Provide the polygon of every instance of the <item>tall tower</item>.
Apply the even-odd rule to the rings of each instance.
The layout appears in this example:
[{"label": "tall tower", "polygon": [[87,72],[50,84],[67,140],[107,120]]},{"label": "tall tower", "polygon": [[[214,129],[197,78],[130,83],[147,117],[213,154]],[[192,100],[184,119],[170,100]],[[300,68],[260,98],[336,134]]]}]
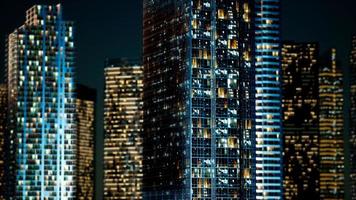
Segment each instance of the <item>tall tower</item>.
[{"label": "tall tower", "polygon": [[256,74],[256,136],[257,140],[256,149],[256,159],[257,199],[282,199],[282,147],[281,142],[283,137],[282,133],[281,84],[280,32],[280,0],[255,0],[256,5],[255,10],[255,40],[256,54],[255,58],[256,62],[255,66]]},{"label": "tall tower", "polygon": [[337,67],[336,54],[336,49],[331,49],[330,51],[321,63],[319,74],[319,87],[320,109],[319,117],[320,139],[320,199],[344,199],[344,141],[343,128],[344,124],[343,115],[343,107],[344,103],[343,92],[343,75],[338,65]]},{"label": "tall tower", "polygon": [[143,69],[137,62],[120,59],[108,60],[104,73],[105,79],[104,123],[105,134],[104,139],[104,199],[142,199],[142,134],[143,112],[142,108],[143,104],[142,100],[143,90]]},{"label": "tall tower", "polygon": [[7,128],[7,103],[8,105],[7,96],[7,91],[6,84],[1,84],[0,87],[0,198],[1,200],[5,199],[5,192],[6,194],[5,185],[5,175],[6,177],[5,168],[6,163],[7,165],[5,158],[6,158],[5,143],[5,139]]},{"label": "tall tower", "polygon": [[77,180],[76,184],[77,188],[77,199],[88,200],[94,199],[94,184],[95,176],[94,157],[95,125],[96,122],[95,117],[96,93],[96,90],[87,87],[83,85],[78,85],[76,94],[77,94],[76,104],[77,128],[77,165],[76,170]]},{"label": "tall tower", "polygon": [[356,36],[353,36],[352,45],[351,58],[350,56],[351,72],[351,102],[350,128],[350,153],[351,181],[351,197],[352,199],[356,199],[356,165],[353,163],[356,163]]},{"label": "tall tower", "polygon": [[[260,198],[271,198],[278,199],[282,198],[281,153],[280,145],[281,139],[281,103],[279,74],[280,68],[279,54],[278,1],[263,1],[241,0],[237,1],[195,0],[179,0],[175,1],[157,0],[144,0],[144,47],[143,51],[144,75],[144,165],[143,191],[145,199],[256,199],[256,180]],[[255,48],[266,47],[265,53],[255,53]],[[270,28],[269,35],[264,32],[265,27]],[[257,85],[261,94],[256,94]],[[272,17],[265,20],[264,15]]]},{"label": "tall tower", "polygon": [[71,22],[64,21],[62,15],[62,5],[35,5],[27,11],[25,23],[9,35],[7,50],[7,77],[9,105],[10,129],[9,134],[11,146],[9,157],[14,156],[15,167],[10,168],[9,175],[13,180],[11,181],[14,194],[9,195],[15,199],[29,198],[34,199],[74,199],[76,190],[75,183],[76,151],[75,95],[74,78],[74,51],[73,26]]},{"label": "tall tower", "polygon": [[283,89],[283,104],[284,118],[283,122],[284,142],[284,199],[288,200],[297,199],[301,200],[306,198],[311,199],[319,199],[319,120],[319,96],[318,77],[319,69],[318,65],[319,45],[315,43],[306,43],[284,42],[282,48]]}]

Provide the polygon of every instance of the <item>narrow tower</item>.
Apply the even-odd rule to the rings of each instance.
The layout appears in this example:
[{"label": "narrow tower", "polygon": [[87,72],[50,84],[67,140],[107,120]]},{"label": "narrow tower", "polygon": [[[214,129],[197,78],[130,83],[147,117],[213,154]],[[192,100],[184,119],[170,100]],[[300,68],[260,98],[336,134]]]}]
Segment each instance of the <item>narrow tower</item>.
[{"label": "narrow tower", "polygon": [[336,59],[336,49],[331,49],[322,61],[319,70],[319,87],[320,109],[319,117],[320,139],[320,199],[336,199],[340,200],[344,199],[344,163],[345,159],[344,152],[344,139],[343,130],[344,126],[343,111],[344,100],[343,93],[343,76]]},{"label": "narrow tower", "polygon": [[281,144],[283,135],[282,132],[282,114],[281,101],[282,97],[281,92],[281,70],[280,41],[280,0],[255,0],[255,43],[256,53],[255,58],[256,62],[255,66],[256,74],[256,136],[257,140],[256,149],[256,170],[257,192],[257,199],[282,199],[282,146]]},{"label": "narrow tower", "polygon": [[76,171],[77,179],[76,183],[77,189],[77,199],[82,200],[90,200],[94,199],[94,188],[95,172],[94,161],[95,130],[95,124],[96,122],[95,117],[96,95],[96,90],[82,85],[77,85],[77,93],[76,106],[77,128],[77,164]]}]

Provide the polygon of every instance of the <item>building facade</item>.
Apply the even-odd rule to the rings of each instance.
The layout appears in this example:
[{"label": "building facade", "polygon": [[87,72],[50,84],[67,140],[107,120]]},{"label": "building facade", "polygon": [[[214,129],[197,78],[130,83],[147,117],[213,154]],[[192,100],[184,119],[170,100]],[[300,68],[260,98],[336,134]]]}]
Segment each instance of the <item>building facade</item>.
[{"label": "building facade", "polygon": [[104,128],[105,132],[104,141],[104,199],[142,199],[142,134],[143,112],[142,108],[143,104],[142,100],[143,90],[143,69],[137,62],[129,61],[122,59],[107,60],[106,68],[104,72],[105,80],[104,120]]},{"label": "building facade", "polygon": [[352,199],[356,199],[356,165],[353,163],[356,163],[356,36],[353,36],[352,43],[352,49],[350,57],[351,71],[351,87],[350,94],[351,98],[350,103],[351,103],[350,128],[350,159],[351,181],[351,197]]},{"label": "building facade", "polygon": [[[144,0],[144,47],[143,51],[144,73],[144,108],[143,195],[145,199],[259,199],[267,198],[278,199],[282,198],[281,137],[281,99],[280,90],[279,1],[254,1],[244,0],[236,1],[194,0],[184,1]],[[267,48],[262,52],[254,49]],[[256,94],[257,87],[260,93]],[[268,29],[267,35],[264,29]]]},{"label": "building facade", "polygon": [[331,49],[329,53],[322,59],[320,68],[319,69],[319,90],[320,106],[319,117],[320,139],[320,199],[344,199],[344,164],[345,160],[344,149],[344,134],[343,132],[344,128],[343,107],[344,103],[343,90],[343,75],[336,60],[336,49]]},{"label": "building facade", "polygon": [[94,195],[95,165],[94,160],[95,130],[95,124],[96,122],[95,117],[96,95],[96,90],[87,87],[83,85],[77,85],[77,93],[76,106],[77,128],[77,161],[76,172],[77,180],[76,184],[77,188],[77,199],[88,200],[94,199]]},{"label": "building facade", "polygon": [[9,197],[16,199],[75,199],[76,136],[74,68],[74,48],[73,27],[72,23],[64,20],[62,14],[62,5],[36,5],[27,10],[25,23],[9,35],[7,47],[7,77],[9,108],[9,135],[10,151],[9,158],[13,160],[8,172],[9,179]]},{"label": "building facade", "polygon": [[280,29],[280,0],[255,0],[255,42],[256,54],[255,58],[256,62],[256,127],[256,165],[257,199],[281,199],[283,191],[282,187],[283,183],[282,168],[282,146],[281,144],[283,136],[282,131],[282,108],[281,82]]},{"label": "building facade", "polygon": [[319,199],[319,143],[319,86],[318,82],[319,66],[318,68],[319,46],[317,43],[306,43],[284,42],[282,46],[283,94],[283,104],[284,118],[283,122],[284,146],[284,199],[288,200],[303,199],[307,197],[310,199]]},{"label": "building facade", "polygon": [[6,84],[1,84],[0,87],[0,200],[5,200],[5,172],[5,167],[6,163],[5,156],[6,158],[5,143],[5,139],[7,127],[7,103],[8,105],[7,96],[7,91]]}]

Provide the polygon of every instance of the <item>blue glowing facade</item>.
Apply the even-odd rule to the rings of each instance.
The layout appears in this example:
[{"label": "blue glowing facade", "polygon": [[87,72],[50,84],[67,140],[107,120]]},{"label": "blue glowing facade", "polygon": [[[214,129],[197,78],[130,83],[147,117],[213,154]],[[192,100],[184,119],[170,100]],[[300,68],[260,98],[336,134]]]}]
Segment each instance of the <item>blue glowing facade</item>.
[{"label": "blue glowing facade", "polygon": [[15,178],[10,185],[10,196],[14,199],[75,199],[76,137],[74,71],[74,52],[73,29],[72,23],[64,21],[62,17],[62,5],[51,5],[47,6],[35,5],[26,12],[26,22],[8,36],[7,57],[7,75],[10,111],[9,113],[10,119],[11,154],[15,159],[14,167],[9,169],[9,173],[13,174]]},{"label": "blue glowing facade", "polygon": [[282,193],[282,128],[281,89],[281,73],[280,42],[280,0],[255,0],[256,4],[255,34],[256,52],[256,134],[257,141],[256,148],[256,173],[257,199],[282,199]]},{"label": "blue glowing facade", "polygon": [[143,199],[282,199],[281,118],[279,20],[279,0],[228,0],[224,1],[210,0],[144,0],[144,48],[143,52],[144,76],[144,124],[143,147]]}]

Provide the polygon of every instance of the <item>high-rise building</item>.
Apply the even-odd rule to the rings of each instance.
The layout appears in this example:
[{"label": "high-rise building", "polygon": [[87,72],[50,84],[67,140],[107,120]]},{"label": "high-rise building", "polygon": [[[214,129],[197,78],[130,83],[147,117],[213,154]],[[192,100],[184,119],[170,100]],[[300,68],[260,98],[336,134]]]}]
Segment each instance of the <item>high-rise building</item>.
[{"label": "high-rise building", "polygon": [[353,36],[352,44],[352,48],[350,60],[351,68],[351,88],[350,92],[351,102],[350,100],[351,105],[350,126],[350,163],[349,161],[350,165],[351,174],[350,172],[351,178],[351,197],[353,200],[356,199],[356,164],[355,166],[356,160],[356,36]]},{"label": "high-rise building", "polygon": [[77,85],[76,115],[77,117],[77,161],[76,172],[77,180],[76,184],[77,188],[77,199],[88,200],[94,199],[94,189],[95,171],[94,162],[95,128],[95,122],[96,124],[95,116],[96,94],[96,90],[87,87],[83,85]]},{"label": "high-rise building", "polygon": [[302,200],[308,197],[308,199],[319,199],[319,106],[318,102],[319,96],[318,78],[319,70],[318,63],[319,49],[319,45],[315,43],[306,43],[284,42],[282,48],[283,100],[283,104],[284,118],[283,122],[284,154],[284,199],[289,200]]},{"label": "high-rise building", "polygon": [[255,26],[256,60],[256,125],[256,171],[257,193],[257,199],[281,199],[283,191],[282,186],[282,150],[282,116],[281,101],[282,97],[281,92],[281,68],[280,45],[280,0],[255,0]]},{"label": "high-rise building", "polygon": [[320,199],[344,199],[344,135],[343,130],[344,126],[343,109],[344,102],[343,93],[343,75],[338,65],[336,58],[336,49],[331,49],[330,51],[322,61],[319,70],[319,90],[320,106],[319,117],[320,139]]},{"label": "high-rise building", "polygon": [[9,157],[14,159],[8,174],[10,178],[9,196],[15,199],[75,199],[76,136],[74,68],[74,50],[73,27],[72,23],[64,20],[62,15],[63,11],[62,5],[37,5],[30,8],[26,13],[26,22],[9,35],[7,47],[7,78],[10,116],[9,132],[8,136],[10,141]]},{"label": "high-rise building", "polygon": [[7,123],[7,102],[8,104],[7,97],[7,91],[6,84],[1,84],[0,87],[0,200],[4,200],[5,198],[5,175],[6,177],[5,170],[5,164],[6,166],[5,159],[6,155],[5,148],[5,139]]},{"label": "high-rise building", "polygon": [[142,143],[143,103],[142,99],[143,91],[143,70],[141,65],[134,61],[130,61],[123,59],[113,59],[107,61],[104,74],[105,78],[104,124],[105,135],[104,138],[104,199],[142,199]]},{"label": "high-rise building", "polygon": [[[230,1],[191,0],[187,1],[144,0],[144,41],[143,45],[144,79],[144,108],[143,195],[145,199],[276,199],[282,198],[281,135],[281,111],[279,41],[279,1],[275,0],[252,1],[248,0]],[[255,53],[256,48],[260,50]]]}]

